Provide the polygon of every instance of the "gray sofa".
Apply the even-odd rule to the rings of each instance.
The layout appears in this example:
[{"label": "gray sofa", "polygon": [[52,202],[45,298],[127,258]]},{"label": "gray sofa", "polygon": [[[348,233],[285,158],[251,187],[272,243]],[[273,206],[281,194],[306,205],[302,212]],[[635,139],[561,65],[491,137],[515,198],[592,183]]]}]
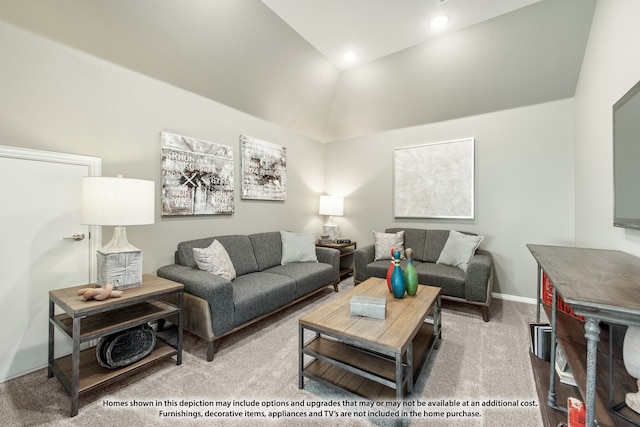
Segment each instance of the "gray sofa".
[{"label": "gray sofa", "polygon": [[[315,248],[318,262],[298,262],[281,265],[282,245],[280,232],[268,232],[249,235],[230,235],[192,240],[179,243],[175,256],[175,264],[164,266],[158,269],[156,275],[184,284],[184,329],[207,341],[207,361],[213,360],[217,347],[217,340],[322,290],[331,284],[337,293],[339,280],[339,251],[331,248]],[[199,269],[192,248],[207,248],[214,240],[218,240],[227,252],[233,264],[237,276],[233,281]]]},{"label": "gray sofa", "polygon": [[[493,277],[493,262],[492,255],[485,250],[477,249],[469,263],[466,272],[459,268],[448,265],[436,263],[449,237],[449,230],[430,230],[410,228],[388,228],[384,233],[396,233],[404,230],[404,248],[412,248],[414,252],[413,262],[417,273],[419,283],[442,288],[442,298],[477,305],[481,308],[483,318],[485,322],[489,321],[489,308],[491,301]],[[356,285],[370,277],[385,278],[391,260],[382,260],[374,261],[375,249],[373,244],[359,248],[354,252],[355,280]],[[401,264],[404,268],[407,262],[403,260]]]}]

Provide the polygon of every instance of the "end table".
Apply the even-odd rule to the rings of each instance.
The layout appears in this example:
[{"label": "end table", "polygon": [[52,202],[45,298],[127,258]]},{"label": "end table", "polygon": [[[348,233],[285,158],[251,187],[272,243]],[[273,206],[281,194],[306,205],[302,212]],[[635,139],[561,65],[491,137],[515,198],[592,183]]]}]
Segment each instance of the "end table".
[{"label": "end table", "polygon": [[[96,286],[94,284],[84,285],[49,291],[49,327],[48,378],[57,377],[71,397],[71,416],[77,416],[79,405],[79,395],[124,377],[148,365],[176,356],[176,364],[180,365],[182,361],[182,306],[184,285],[152,275],[144,274],[141,286],[124,290],[122,296],[101,301],[85,300],[76,293],[79,289]],[[177,339],[175,344],[158,340],[154,349],[148,356],[130,365],[115,369],[108,369],[101,366],[97,360],[95,346],[81,351],[81,344],[107,335],[172,316],[177,317]],[[72,354],[54,359],[54,335],[55,327],[72,340]],[[160,298],[177,293],[178,299],[177,304],[170,304]],[[63,313],[55,315],[55,305],[62,309]]]},{"label": "end table", "polygon": [[340,269],[339,276],[340,280],[349,276],[353,274],[353,254],[357,246],[357,242],[353,241],[349,243],[321,243],[317,240],[316,245],[318,247],[324,247],[336,249],[340,250]]}]

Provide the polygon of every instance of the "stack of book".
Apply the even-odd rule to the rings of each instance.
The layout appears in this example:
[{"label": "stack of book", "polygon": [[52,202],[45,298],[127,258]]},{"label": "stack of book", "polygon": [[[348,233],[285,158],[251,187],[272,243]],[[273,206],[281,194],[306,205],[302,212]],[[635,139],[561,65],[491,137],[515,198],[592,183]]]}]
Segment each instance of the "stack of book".
[{"label": "stack of book", "polygon": [[531,345],[531,350],[534,355],[543,360],[550,361],[551,335],[551,326],[547,323],[530,323]]},{"label": "stack of book", "polygon": [[577,387],[575,379],[567,363],[566,358],[560,346],[556,346],[555,369],[561,383],[567,384],[572,386]]}]

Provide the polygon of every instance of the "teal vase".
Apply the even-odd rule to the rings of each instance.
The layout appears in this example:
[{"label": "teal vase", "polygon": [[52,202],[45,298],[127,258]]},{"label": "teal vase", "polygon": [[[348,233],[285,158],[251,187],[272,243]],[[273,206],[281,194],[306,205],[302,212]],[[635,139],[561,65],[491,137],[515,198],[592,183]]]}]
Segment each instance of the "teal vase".
[{"label": "teal vase", "polygon": [[413,255],[413,251],[411,248],[407,248],[405,252],[407,259],[407,264],[405,268],[404,275],[405,281],[406,291],[409,296],[415,296],[417,292],[418,286],[418,277],[415,269],[412,262]]},{"label": "teal vase", "polygon": [[400,266],[400,253],[397,249],[394,253],[394,269],[391,278],[391,285],[393,296],[398,299],[403,299],[406,289],[404,275]]}]

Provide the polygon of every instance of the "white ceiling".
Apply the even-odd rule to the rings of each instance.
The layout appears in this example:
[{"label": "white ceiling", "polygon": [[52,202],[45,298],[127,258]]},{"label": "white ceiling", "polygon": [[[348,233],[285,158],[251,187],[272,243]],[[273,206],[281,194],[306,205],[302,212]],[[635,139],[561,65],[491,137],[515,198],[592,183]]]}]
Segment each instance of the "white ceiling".
[{"label": "white ceiling", "polygon": [[[541,0],[303,0],[262,0],[269,8],[335,65],[342,70],[369,62],[427,41],[442,34],[459,30],[535,3]],[[445,29],[437,30],[430,28],[429,23],[432,18],[444,14],[450,18],[450,23]],[[352,63],[345,62],[341,56],[348,51],[357,53],[357,60]]]},{"label": "white ceiling", "polygon": [[[115,64],[287,128],[322,142],[343,140],[349,137],[420,125],[569,98],[574,96],[597,0],[446,0],[439,5],[433,0],[27,0],[0,0],[0,21],[52,41],[51,49],[64,59],[72,49]],[[434,11],[445,11],[452,17],[451,27],[436,37],[423,26]],[[361,62],[348,69],[337,61],[347,45],[359,52]]]}]

